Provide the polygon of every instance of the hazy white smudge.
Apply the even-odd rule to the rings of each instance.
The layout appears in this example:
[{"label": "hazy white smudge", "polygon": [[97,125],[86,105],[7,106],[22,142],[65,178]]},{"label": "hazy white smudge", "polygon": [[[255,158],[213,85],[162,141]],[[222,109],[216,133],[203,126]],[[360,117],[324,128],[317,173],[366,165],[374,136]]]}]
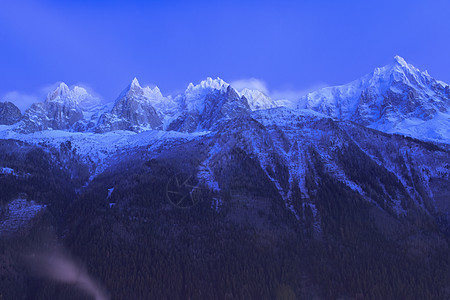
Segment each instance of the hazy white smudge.
[{"label": "hazy white smudge", "polygon": [[63,283],[71,284],[91,295],[97,300],[107,300],[109,297],[100,285],[88,274],[86,269],[81,264],[77,263],[71,258],[65,254],[61,247],[56,246],[51,250],[49,250],[37,253],[33,253],[26,256],[26,261],[36,276],[42,277]]}]

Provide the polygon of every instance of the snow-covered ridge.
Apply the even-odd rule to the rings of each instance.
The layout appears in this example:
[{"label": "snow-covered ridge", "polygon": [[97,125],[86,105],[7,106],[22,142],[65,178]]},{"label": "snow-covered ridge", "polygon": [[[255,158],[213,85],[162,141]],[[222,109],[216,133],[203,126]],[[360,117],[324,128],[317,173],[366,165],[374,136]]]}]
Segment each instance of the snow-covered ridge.
[{"label": "snow-covered ridge", "polygon": [[225,82],[225,81],[218,77],[216,79],[210,78],[212,77],[207,77],[207,79],[200,82],[199,84],[195,85],[192,83],[189,84],[185,92],[186,95],[202,93],[208,92],[215,89],[224,92],[226,92],[227,88],[228,88],[229,84]]},{"label": "snow-covered ridge", "polygon": [[[153,130],[138,133],[125,130],[112,131],[101,134],[90,132],[74,132],[59,130],[49,130],[30,133],[21,133],[17,132],[10,126],[0,125],[0,139],[12,139],[26,142],[33,145],[41,145],[52,148],[59,149],[60,145],[67,141],[71,142],[72,148],[81,158],[86,163],[96,166],[95,175],[105,169],[108,165],[107,159],[120,151],[127,151],[137,147],[148,146],[148,150],[158,147],[162,143],[169,143],[172,141],[189,141],[208,134],[209,132],[184,133],[171,131]],[[0,167],[0,173],[9,174],[16,174],[12,169]]]},{"label": "snow-covered ridge", "polygon": [[[402,83],[406,86],[423,89],[423,93],[431,98],[439,93],[433,89],[440,87],[445,88],[447,85],[434,79],[426,72],[422,72],[413,66],[409,64],[399,56],[394,57],[394,63],[381,68],[377,68],[372,72],[366,75],[361,78],[344,85],[328,87],[310,93],[300,100],[305,100],[304,105],[308,108],[325,110],[326,108],[331,109],[335,106],[340,106],[346,110],[334,112],[337,117],[346,116],[346,113],[352,113],[357,107],[360,101],[361,93],[368,88],[373,96],[380,96],[388,91],[401,92],[400,88]],[[382,101],[379,97],[376,100]]]},{"label": "snow-covered ridge", "polygon": [[139,82],[136,76],[129,85],[122,92],[119,96],[115,101],[116,104],[119,101],[124,97],[133,98],[138,101],[145,102],[151,105],[155,109],[158,114],[163,119],[168,115],[174,114],[176,109],[178,105],[173,99],[172,95],[164,96],[158,87],[156,86],[152,88],[150,86],[146,86],[142,87]]},{"label": "snow-covered ridge", "polygon": [[209,76],[207,79],[200,82],[199,84],[195,85],[192,83],[189,84],[183,95],[180,95],[176,98],[184,102],[183,104],[188,111],[196,111],[200,113],[203,112],[204,106],[204,99],[206,95],[214,91],[221,93],[225,93],[230,85],[220,78],[213,79]]},{"label": "snow-covered ridge", "polygon": [[252,110],[256,110],[274,108],[278,106],[269,96],[262,92],[258,90],[253,90],[246,88],[245,88],[239,92],[240,95],[246,98],[251,109]]},{"label": "snow-covered ridge", "polygon": [[379,68],[357,80],[344,85],[324,88],[306,95],[297,102],[297,107],[314,110],[332,117],[343,120],[349,120],[384,132],[410,135],[420,139],[429,139],[448,143],[450,140],[448,124],[442,116],[449,114],[450,100],[450,90],[449,86],[431,77],[427,71],[423,72],[406,62],[401,56],[395,56],[392,64]]},{"label": "snow-covered ridge", "polygon": [[306,95],[293,104],[275,100],[261,91],[248,89],[237,91],[229,84],[220,78],[208,78],[197,84],[190,83],[184,92],[177,95],[164,95],[158,87],[141,86],[135,77],[116,99],[107,105],[102,104],[96,96],[91,95],[84,88],[76,86],[71,89],[65,83],[61,83],[53,92],[49,93],[45,101],[34,105],[22,116],[8,117],[3,124],[10,124],[19,120],[19,126],[15,125],[16,130],[27,133],[50,129],[99,133],[117,130],[128,130],[138,132],[149,130],[201,131],[215,128],[217,123],[253,111],[271,109],[282,106],[311,110],[333,118],[352,121],[384,132],[406,134],[416,138],[448,143],[450,141],[448,116],[450,103],[450,86],[433,78],[425,71],[423,72],[408,63],[400,56],[395,56],[391,64],[374,70],[361,78],[344,85],[324,88]]}]

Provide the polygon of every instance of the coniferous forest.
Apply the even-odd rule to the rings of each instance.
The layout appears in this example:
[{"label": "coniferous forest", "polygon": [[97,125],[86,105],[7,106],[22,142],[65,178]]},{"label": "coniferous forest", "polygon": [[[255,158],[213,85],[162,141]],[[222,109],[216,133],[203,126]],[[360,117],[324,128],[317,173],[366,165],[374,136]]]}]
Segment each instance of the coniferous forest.
[{"label": "coniferous forest", "polygon": [[[0,240],[0,299],[90,299],[91,295],[78,288],[76,282],[63,283],[36,275],[23,257],[29,253],[50,251],[57,244],[88,273],[111,299],[448,299],[450,276],[449,237],[431,217],[418,214],[399,217],[379,209],[327,174],[318,154],[312,148],[306,187],[313,196],[321,217],[319,230],[311,207],[304,205],[299,186],[292,194],[291,201],[300,219],[288,211],[272,183],[263,179],[263,170],[241,149],[231,148],[228,155],[235,164],[217,165],[215,171],[230,179],[222,184],[228,188],[219,195],[200,190],[196,205],[180,208],[167,200],[167,191],[171,176],[180,171],[187,173],[195,172],[196,162],[185,147],[173,155],[166,154],[149,160],[127,159],[98,176],[86,187],[82,186],[88,173],[74,155],[70,156],[66,151],[50,152],[30,145],[17,145],[11,141],[3,141],[1,147],[1,158],[17,171],[32,175],[19,178],[9,174],[0,178],[2,207],[19,195],[46,205],[31,222],[14,234],[2,236]],[[364,166],[363,184],[370,188],[374,179],[386,176],[393,188],[398,183],[371,164]],[[355,152],[342,154],[342,161],[355,161],[361,165]],[[220,197],[223,202],[221,210],[212,209],[213,197]],[[65,154],[66,168],[58,163]],[[350,172],[356,167],[350,163],[346,168]],[[274,170],[283,176],[282,166]],[[115,190],[108,196],[108,189],[112,185]]]}]

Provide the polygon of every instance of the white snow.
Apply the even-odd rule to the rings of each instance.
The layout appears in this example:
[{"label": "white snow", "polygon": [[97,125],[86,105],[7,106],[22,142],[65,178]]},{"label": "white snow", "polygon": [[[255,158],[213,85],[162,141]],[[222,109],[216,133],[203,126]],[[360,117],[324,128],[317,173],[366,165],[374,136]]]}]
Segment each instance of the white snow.
[{"label": "white snow", "polygon": [[369,125],[368,127],[388,133],[395,133],[409,136],[429,141],[444,143],[450,144],[450,113],[445,113],[437,112],[433,118],[429,120],[425,120],[417,118],[411,118],[398,121],[394,123],[390,123],[376,122]]},{"label": "white snow", "polygon": [[134,77],[130,85],[130,87],[139,87],[139,88],[141,87],[136,77]]},{"label": "white snow", "polygon": [[71,141],[72,146],[85,162],[97,165],[96,174],[104,169],[107,158],[120,151],[142,146],[150,146],[149,150],[165,142],[173,140],[183,140],[188,141],[209,133],[205,132],[185,133],[181,132],[152,130],[137,133],[129,131],[113,131],[101,134],[89,132],[72,132],[56,130],[49,130],[26,134],[18,133],[13,130],[14,126],[0,125],[0,139],[14,139],[23,141],[37,145],[47,145],[55,148],[59,148],[61,143]]},{"label": "white snow", "polygon": [[83,87],[76,86],[71,90],[63,81],[53,92],[49,93],[45,101],[48,102],[52,102],[74,106],[79,107],[84,110],[87,110],[100,104],[101,102],[99,98],[92,95],[87,92]]},{"label": "white snow", "polygon": [[15,173],[14,169],[13,169],[6,167],[0,167],[0,174],[7,174],[14,175]]},{"label": "white snow", "polygon": [[172,96],[166,96],[168,97],[163,96],[159,88],[155,86],[153,89],[149,87],[145,87],[143,90],[145,96],[156,111],[158,115],[163,121],[163,127],[165,130],[172,120],[177,117],[181,110],[180,104],[174,100]]},{"label": "white snow", "polygon": [[204,97],[209,93],[215,90],[222,93],[226,93],[229,84],[224,81],[220,78],[213,79],[209,76],[207,79],[202,81],[197,85],[194,86],[192,83],[189,84],[182,98],[184,99],[184,104],[188,111],[196,111],[202,113],[204,109]]},{"label": "white snow", "polygon": [[[354,121],[375,129],[389,133],[398,133],[412,136],[416,138],[441,142],[449,143],[450,139],[449,124],[449,99],[442,90],[448,85],[434,79],[426,72],[422,72],[408,63],[399,56],[395,56],[393,64],[380,68],[376,68],[373,72],[347,84],[339,86],[329,87],[310,93],[291,105],[297,108],[305,108],[315,110],[335,118]],[[408,92],[413,94],[414,107],[412,109]],[[430,112],[434,112],[434,116],[429,117]]]},{"label": "white snow", "polygon": [[274,108],[278,106],[269,96],[258,90],[252,90],[245,88],[239,92],[240,97],[244,96],[247,100],[251,110],[256,110]]}]

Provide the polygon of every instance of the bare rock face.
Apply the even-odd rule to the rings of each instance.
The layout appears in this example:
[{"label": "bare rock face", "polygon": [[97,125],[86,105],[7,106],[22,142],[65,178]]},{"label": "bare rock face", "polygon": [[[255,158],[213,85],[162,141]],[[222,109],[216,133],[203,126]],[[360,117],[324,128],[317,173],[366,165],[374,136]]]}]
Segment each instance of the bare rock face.
[{"label": "bare rock face", "polygon": [[22,115],[20,109],[12,103],[10,102],[0,102],[0,125],[9,125],[14,124],[18,122],[22,119]]},{"label": "bare rock face", "polygon": [[111,111],[106,113],[102,114],[99,120],[95,131],[99,133],[116,130],[129,130],[139,132],[151,129],[162,129],[162,122],[155,109],[152,104],[152,96],[156,95],[157,96],[164,97],[160,94],[151,92],[155,92],[149,88],[142,88],[136,78],[135,78],[127,88],[121,94],[116,101]]},{"label": "bare rock face", "polygon": [[24,130],[30,132],[45,130],[49,129],[58,130],[64,130],[68,129],[79,120],[83,118],[83,114],[81,110],[74,106],[65,104],[43,102],[45,103],[41,103],[34,104],[26,111],[24,121]]}]

